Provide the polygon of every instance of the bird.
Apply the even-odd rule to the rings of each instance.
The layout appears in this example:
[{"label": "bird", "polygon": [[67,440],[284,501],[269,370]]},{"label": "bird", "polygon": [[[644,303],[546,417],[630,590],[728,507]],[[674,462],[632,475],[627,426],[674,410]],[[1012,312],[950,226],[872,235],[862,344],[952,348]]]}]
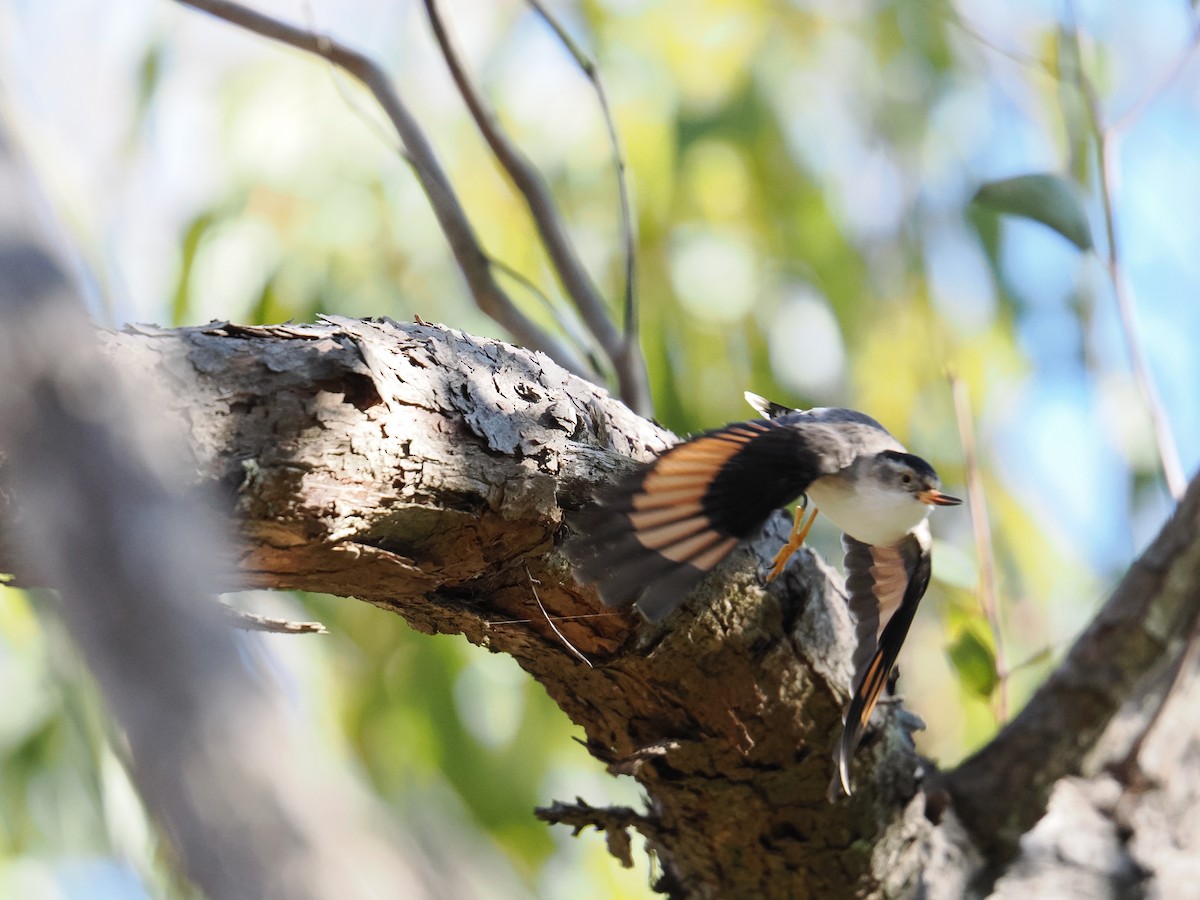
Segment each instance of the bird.
[{"label": "bird", "polygon": [[859,411],[842,408],[793,409],[746,391],[746,399],[764,418],[733,423],[682,441],[598,491],[593,502],[571,520],[573,535],[563,546],[579,580],[594,585],[607,607],[635,606],[650,621],[661,621],[683,602],[692,587],[743,542],[756,535],[774,511],[800,498],[790,538],[776,556],[766,580],[775,579],[804,541],[819,510],[842,531],[847,602],[856,627],[851,696],[844,710],[842,734],[835,747],[835,783],[851,795],[850,763],[893,668],[931,576],[931,536],[928,518],[933,507],[958,505],[962,501],[943,492],[938,474],[926,460],[909,453],[878,421]]}]

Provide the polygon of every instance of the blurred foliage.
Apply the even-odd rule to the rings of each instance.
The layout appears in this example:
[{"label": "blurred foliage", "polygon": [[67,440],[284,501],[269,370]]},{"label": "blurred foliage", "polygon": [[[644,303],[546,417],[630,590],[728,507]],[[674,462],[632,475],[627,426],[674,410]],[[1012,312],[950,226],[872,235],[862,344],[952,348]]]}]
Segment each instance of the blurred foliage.
[{"label": "blurred foliage", "polygon": [[974,197],[975,202],[998,212],[1021,216],[1044,224],[1056,231],[1083,251],[1091,250],[1094,245],[1088,220],[1078,192],[1073,184],[1056,175],[1038,173],[1011,177],[986,183],[979,188]]},{"label": "blurred foliage", "polygon": [[[1084,21],[1086,54],[1042,4],[900,0],[748,3],[725,0],[587,0],[559,12],[582,44],[593,48],[611,96],[637,207],[639,316],[659,420],[682,433],[747,416],[743,388],[795,405],[850,405],[870,412],[934,465],[955,494],[966,479],[945,371],[951,365],[969,389],[993,531],[1011,707],[1018,709],[1161,518],[1166,507],[1098,266],[1049,232],[997,215],[997,210],[1046,221],[1080,245],[1096,209],[1093,125],[1080,109],[1079,72],[1089,72],[1102,96],[1132,97],[1185,29],[1164,5]],[[470,303],[428,207],[364,91],[327,67],[165,4],[145,2],[120,15],[94,1],[50,50],[36,4],[18,14],[18,33],[47,60],[13,51],[6,66],[32,106],[92,83],[105,102],[60,101],[62,125],[38,122],[48,179],[68,210],[117,320],[277,322],[328,313],[421,318],[503,337]],[[535,822],[530,809],[558,798],[637,803],[636,787],[610,779],[574,740],[578,732],[514,663],[452,639],[412,634],[395,616],[344,599],[256,597],[274,611],[323,619],[331,638],[247,638],[248,654],[328,728],[331,751],[348,757],[404,822],[458,846],[463,859],[510,870],[539,898],[646,896],[650,870],[620,871],[594,834],[575,839]],[[0,896],[183,896],[118,763],[119,746],[53,617],[7,589],[0,618]],[[446,2],[453,29],[506,124],[551,182],[583,254],[618,316],[622,266],[611,156],[589,84],[521,2]],[[489,252],[529,277],[550,302],[510,285],[529,315],[580,335],[517,196],[489,158],[445,76],[416,3],[310,4],[317,26],[382,58],[429,131]],[[976,564],[967,515],[939,512],[933,584],[902,658],[901,688],[928,725],[920,750],[949,765],[995,732],[996,646],[975,598]],[[970,202],[979,186],[1028,172],[1067,172],[1052,196],[1027,189],[988,210]],[[1195,370],[1164,336],[1156,371],[1169,382]],[[836,533],[820,524],[811,539],[830,558],[840,557]],[[71,82],[39,80],[42,65],[88,74]],[[1200,453],[1200,422],[1191,417],[1186,447]],[[303,22],[303,6],[282,4],[281,14]],[[1147,211],[1128,231],[1152,233]],[[1167,105],[1194,113],[1194,96]]]}]

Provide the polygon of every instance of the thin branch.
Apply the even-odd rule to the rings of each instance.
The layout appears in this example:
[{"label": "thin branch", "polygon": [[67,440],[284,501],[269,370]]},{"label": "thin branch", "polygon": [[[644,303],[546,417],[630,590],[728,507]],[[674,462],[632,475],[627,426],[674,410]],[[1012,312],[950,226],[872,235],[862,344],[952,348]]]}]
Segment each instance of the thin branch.
[{"label": "thin branch", "polygon": [[986,500],[978,461],[972,413],[966,386],[956,372],[948,372],[965,464],[970,515],[979,569],[978,599],[992,636],[997,683],[994,699],[997,722],[1003,725],[1008,719],[1008,670],[1001,626],[996,601],[995,561]]},{"label": "thin branch", "polygon": [[527,0],[528,4],[553,31],[593,87],[607,132],[612,153],[620,207],[622,243],[624,263],[624,335],[626,343],[636,343],[638,326],[635,298],[636,262],[635,241],[635,228],[628,188],[627,167],[601,73],[594,60],[570,35],[558,20],[540,0]]},{"label": "thin branch", "polygon": [[416,165],[394,130],[389,132],[386,126],[362,106],[348,88],[347,83],[341,76],[341,69],[329,59],[330,39],[318,31],[316,19],[311,3],[306,1],[303,5],[305,21],[312,33],[316,35],[321,49],[319,53],[326,65],[332,85],[344,104],[380,142],[415,170]]},{"label": "thin branch", "polygon": [[1123,113],[1108,126],[1109,133],[1122,132],[1133,126],[1136,122],[1178,79],[1200,46],[1200,23],[1194,23],[1192,33],[1188,42],[1162,71],[1146,91]]},{"label": "thin branch", "polygon": [[546,251],[565,291],[577,308],[582,319],[612,364],[617,377],[620,396],[635,411],[648,415],[650,404],[649,393],[643,368],[639,364],[641,354],[633,355],[611,319],[605,303],[572,244],[550,190],[536,168],[514,144],[500,126],[494,113],[474,84],[450,39],[435,0],[424,0],[433,33],[457,87],[481,134],[525,201]]},{"label": "thin branch", "polygon": [[594,354],[593,345],[589,340],[587,335],[580,330],[578,320],[564,314],[562,309],[531,278],[500,258],[488,256],[488,263],[497,272],[509,278],[536,299],[553,319],[566,336],[577,346],[595,372],[600,372],[601,366]]},{"label": "thin branch", "polygon": [[629,829],[633,828],[644,834],[654,832],[655,824],[644,815],[629,807],[594,807],[578,797],[575,804],[556,802],[550,807],[536,808],[535,816],[548,824],[560,824],[570,826],[576,836],[589,826],[605,833],[609,851],[626,869],[633,866]]},{"label": "thin branch", "polygon": [[533,576],[526,562],[524,567],[534,598],[546,621],[559,639],[570,651],[573,655],[584,663],[590,668],[594,667],[590,660],[568,640],[549,615],[537,591],[536,586],[539,582]]},{"label": "thin branch", "polygon": [[221,612],[232,620],[234,627],[242,630],[286,634],[327,634],[329,630],[319,621],[297,622],[253,613],[222,602],[217,605]]},{"label": "thin branch", "polygon": [[[589,343],[585,335],[580,334],[574,322],[567,318],[538,285],[514,267],[499,258],[487,255],[487,262],[492,268],[516,282],[538,301],[586,360],[592,372],[598,375],[600,366],[588,348]],[[380,141],[416,171],[416,164],[401,142],[376,118],[360,105],[348,89],[337,66],[325,58],[330,74],[332,84],[346,106]],[[315,18],[310,4],[305,2],[305,19],[310,28],[327,49],[329,38],[317,32]],[[327,57],[327,50],[321,54]]]},{"label": "thin branch", "polygon": [[598,376],[569,346],[529,319],[494,281],[488,259],[461,204],[424,131],[394,89],[382,67],[367,56],[336,41],[257,12],[229,0],[175,0],[182,5],[200,10],[251,32],[328,60],[360,81],[371,92],[397,132],[405,152],[428,199],[458,265],[479,308],[513,335],[520,344],[545,352],[580,377],[594,379]]},{"label": "thin branch", "polygon": [[[1124,276],[1116,232],[1114,202],[1117,177],[1117,131],[1105,126],[1100,102],[1094,86],[1083,67],[1081,35],[1077,23],[1073,23],[1070,32],[1077,60],[1078,80],[1096,143],[1099,182],[1107,246],[1105,265],[1112,283],[1123,334],[1136,384],[1151,420],[1160,462],[1169,493],[1177,503],[1183,497],[1187,484],[1170,424],[1144,354],[1135,314],[1135,298],[1132,286]],[[1154,94],[1147,94],[1122,117],[1130,123],[1152,102]],[[1180,69],[1186,60],[1184,56],[1167,69],[1168,76]],[[1171,78],[1159,80],[1160,89],[1170,84]],[[1068,4],[1073,18],[1073,4]]]},{"label": "thin branch", "polygon": [[1057,74],[1042,60],[1032,54],[1003,47],[986,35],[967,19],[951,0],[934,0],[933,5],[942,7],[952,24],[983,47],[1012,62],[1055,79]]},{"label": "thin branch", "polygon": [[1098,144],[1099,164],[1102,171],[1102,198],[1108,247],[1106,266],[1112,281],[1124,337],[1136,382],[1150,417],[1163,473],[1169,493],[1177,503],[1182,499],[1187,484],[1171,427],[1144,354],[1134,309],[1136,302],[1132,286],[1124,276],[1116,241],[1112,196],[1115,165],[1111,145],[1112,135],[1105,135]]}]

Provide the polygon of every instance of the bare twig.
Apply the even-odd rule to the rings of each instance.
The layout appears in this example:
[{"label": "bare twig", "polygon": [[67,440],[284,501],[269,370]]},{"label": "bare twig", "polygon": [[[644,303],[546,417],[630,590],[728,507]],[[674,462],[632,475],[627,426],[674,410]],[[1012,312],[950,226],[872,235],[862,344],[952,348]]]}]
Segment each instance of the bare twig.
[{"label": "bare twig", "polygon": [[995,561],[985,494],[978,462],[970,399],[965,384],[955,371],[951,370],[947,373],[950,382],[965,465],[970,514],[979,568],[978,599],[991,633],[997,682],[994,698],[994,709],[997,720],[1001,725],[1008,720],[1008,671],[1001,626],[996,601]]},{"label": "bare twig", "polygon": [[586,334],[581,331],[578,320],[563,313],[563,309],[558,305],[529,277],[500,258],[488,256],[488,262],[495,271],[509,278],[536,299],[553,319],[566,336],[578,347],[593,370],[598,373],[602,368],[595,355],[594,346]]},{"label": "bare twig", "polygon": [[624,337],[627,344],[636,342],[638,327],[635,299],[636,258],[635,245],[635,228],[628,188],[627,167],[601,73],[594,60],[572,37],[540,0],[526,0],[538,15],[553,31],[593,87],[608,135],[612,151],[619,198],[624,265]]},{"label": "bare twig", "polygon": [[985,48],[1021,66],[1054,78],[1056,73],[1044,62],[1033,54],[1001,46],[971,23],[952,0],[934,0],[933,5],[942,8],[952,24],[959,28],[962,32]]},{"label": "bare twig", "polygon": [[632,353],[611,319],[605,303],[572,244],[550,190],[536,168],[514,144],[500,126],[494,113],[474,84],[450,39],[435,0],[424,0],[433,33],[460,93],[482,135],[524,200],[559,279],[589,330],[613,365],[622,399],[634,410],[643,414],[650,413],[650,397],[640,354]]},{"label": "bare twig", "polygon": [[328,634],[327,628],[318,621],[298,622],[261,615],[237,608],[226,603],[218,604],[220,611],[233,620],[234,627],[244,630],[286,634]]},{"label": "bare twig", "polygon": [[[1125,278],[1119,252],[1114,211],[1117,174],[1117,130],[1105,126],[1100,102],[1094,86],[1084,69],[1082,58],[1082,40],[1077,23],[1072,22],[1070,33],[1077,60],[1078,79],[1096,145],[1099,180],[1107,247],[1105,265],[1112,283],[1123,334],[1136,384],[1151,420],[1161,465],[1168,490],[1175,502],[1182,500],[1187,485],[1172,430],[1145,357],[1135,315],[1135,298],[1132,286]],[[1121,119],[1121,127],[1128,127],[1155,98],[1155,92],[1165,89],[1182,68],[1191,52],[1190,47],[1186,54],[1176,60],[1156,82],[1155,88],[1138,100]],[[1071,18],[1075,19],[1073,4],[1068,4]]]},{"label": "bare twig", "polygon": [[[499,258],[487,255],[487,262],[492,269],[510,278],[537,299],[563,332],[580,350],[592,372],[598,375],[600,366],[588,348],[589,342],[586,336],[580,333],[576,323],[564,315],[545,293],[530,278]],[[388,148],[416,170],[414,161],[394,132],[389,132],[382,122],[361,106],[349,91],[338,67],[330,61],[327,50],[322,53],[328,66],[334,87],[348,109]],[[305,19],[309,27],[326,48],[329,43],[328,37],[318,32],[311,4],[305,3]]]},{"label": "bare twig", "polygon": [[1123,113],[1108,126],[1108,133],[1117,133],[1122,132],[1133,126],[1146,110],[1170,88],[1183,72],[1200,45],[1200,23],[1194,23],[1191,36],[1188,42],[1175,57],[1159,74],[1154,81],[1140,97]]},{"label": "bare twig", "polygon": [[574,804],[557,801],[552,806],[535,809],[535,816],[550,824],[561,824],[570,826],[576,835],[589,826],[605,833],[610,853],[620,861],[624,867],[629,868],[633,865],[628,829],[633,828],[644,834],[654,831],[653,824],[648,818],[629,807],[594,807],[578,797]]},{"label": "bare twig", "polygon": [[[603,618],[614,618],[623,615],[623,612],[613,611],[611,612],[571,615],[567,616],[560,616],[552,617],[557,621],[570,621]],[[518,619],[489,620],[485,623],[488,627],[509,625],[530,624],[536,620],[529,618],[520,618]]]},{"label": "bare twig", "polygon": [[431,205],[458,265],[479,308],[512,334],[515,340],[531,348],[542,350],[574,373],[593,380],[598,376],[568,345],[529,319],[513,302],[494,280],[488,260],[469,220],[424,131],[394,89],[383,69],[369,57],[325,36],[294,26],[227,0],[175,0],[180,4],[200,10],[249,31],[326,59],[359,80],[371,92],[396,130],[405,152]]},{"label": "bare twig", "polygon": [[555,634],[574,656],[583,662],[589,667],[593,667],[592,662],[566,638],[550,616],[545,608],[537,591],[537,580],[532,576],[527,563],[525,569],[534,598],[546,621]]}]

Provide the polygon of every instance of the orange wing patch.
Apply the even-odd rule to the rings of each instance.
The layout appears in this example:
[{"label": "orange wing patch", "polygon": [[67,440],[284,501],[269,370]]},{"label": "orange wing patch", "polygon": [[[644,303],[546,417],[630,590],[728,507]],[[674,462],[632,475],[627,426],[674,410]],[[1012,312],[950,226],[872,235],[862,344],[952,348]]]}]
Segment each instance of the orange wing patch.
[{"label": "orange wing patch", "polygon": [[628,515],[638,542],[675,563],[688,563],[704,572],[715,566],[737,544],[737,539],[717,532],[703,509],[703,496],[724,465],[753,439],[767,430],[766,426],[751,423],[678,445],[654,463],[630,502],[633,509]]},{"label": "orange wing patch", "polygon": [[873,563],[869,571],[874,583],[874,593],[878,606],[878,622],[876,630],[876,642],[880,639],[885,628],[901,604],[909,583],[909,574],[905,559],[898,548],[871,546],[870,551]]},{"label": "orange wing patch", "polygon": [[[642,507],[635,504],[636,511],[629,514],[629,518],[635,528],[639,531],[651,529],[663,525],[698,516],[702,514],[702,505],[698,502],[682,503],[677,500],[671,503],[663,502],[657,503],[652,506]],[[653,499],[659,500],[663,499],[663,495],[654,495]],[[638,499],[642,499],[647,495],[640,495]]]},{"label": "orange wing patch", "polygon": [[883,652],[877,652],[873,657],[865,673],[859,692],[863,699],[863,705],[858,718],[858,728],[864,729],[869,722],[874,708],[886,683],[889,672],[884,671],[883,658]]}]

